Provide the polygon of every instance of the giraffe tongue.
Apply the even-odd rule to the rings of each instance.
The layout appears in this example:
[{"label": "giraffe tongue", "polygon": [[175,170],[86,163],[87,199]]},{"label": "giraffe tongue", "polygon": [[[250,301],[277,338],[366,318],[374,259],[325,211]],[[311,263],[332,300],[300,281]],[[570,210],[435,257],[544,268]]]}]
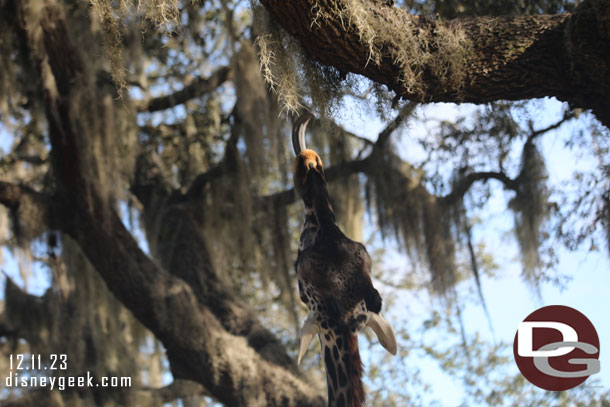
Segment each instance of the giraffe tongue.
[{"label": "giraffe tongue", "polygon": [[368,312],[368,317],[367,326],[371,328],[375,333],[380,343],[387,351],[393,355],[396,355],[397,351],[397,345],[396,340],[392,326],[379,314],[372,312]]},{"label": "giraffe tongue", "polygon": [[319,328],[315,321],[315,315],[311,311],[304,323],[299,334],[300,341],[299,350],[297,361],[297,364],[300,365],[302,359],[313,339],[315,335],[319,333]]}]

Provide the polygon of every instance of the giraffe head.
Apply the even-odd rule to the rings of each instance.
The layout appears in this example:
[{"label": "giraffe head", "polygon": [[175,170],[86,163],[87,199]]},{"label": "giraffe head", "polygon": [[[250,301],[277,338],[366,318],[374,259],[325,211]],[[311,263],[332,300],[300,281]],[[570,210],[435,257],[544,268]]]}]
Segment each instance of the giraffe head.
[{"label": "giraffe head", "polygon": [[[365,396],[361,378],[363,369],[359,354],[357,334],[366,326],[372,328],[384,348],[394,355],[397,353],[396,341],[392,327],[381,315],[367,310],[365,302],[363,301],[351,311],[349,320],[354,320],[354,324],[335,325],[328,320],[318,306],[312,309],[301,330],[300,335],[299,354],[296,362],[300,363],[315,335],[319,336],[322,349],[322,355],[326,369],[328,392],[328,407],[362,407]],[[315,301],[315,296],[304,287],[305,300]]]},{"label": "giraffe head", "polygon": [[323,165],[319,155],[314,151],[310,149],[306,149],[301,151],[295,159],[293,177],[295,189],[301,198],[305,198],[312,193],[317,184],[321,186],[325,186],[326,182]]},{"label": "giraffe head", "polygon": [[[368,311],[366,314],[365,326],[371,328],[377,337],[380,343],[387,351],[393,355],[397,355],[397,343],[393,329],[389,322],[383,318],[380,314]],[[320,336],[322,328],[316,320],[315,311],[311,311],[304,323],[299,334],[299,353],[297,359],[299,366],[303,357],[307,351],[316,334]]]},{"label": "giraffe head", "polygon": [[354,319],[361,321],[353,331],[349,325],[338,326],[332,325],[317,311],[312,310],[306,320],[300,333],[300,346],[297,361],[300,365],[303,356],[316,334],[319,336],[322,349],[322,355],[326,369],[328,392],[328,407],[362,407],[365,395],[361,377],[363,369],[358,349],[357,333],[365,326],[371,327],[377,335],[382,345],[392,354],[396,354],[396,342],[391,325],[377,313],[366,311],[364,300],[356,309],[355,314],[360,315],[359,310],[366,316],[364,321],[354,315]]}]

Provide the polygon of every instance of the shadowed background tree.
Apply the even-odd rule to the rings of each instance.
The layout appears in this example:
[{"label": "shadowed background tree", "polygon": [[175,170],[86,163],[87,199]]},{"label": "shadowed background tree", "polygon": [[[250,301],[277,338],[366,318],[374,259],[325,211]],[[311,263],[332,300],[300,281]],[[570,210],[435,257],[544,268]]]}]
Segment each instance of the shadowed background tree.
[{"label": "shadowed background tree", "polygon": [[[52,405],[57,406],[325,406],[324,375],[318,354],[308,357],[300,370],[295,363],[297,329],[307,312],[298,299],[294,266],[302,209],[291,186],[293,160],[289,135],[294,112],[307,107],[322,118],[310,125],[311,145],[322,155],[339,224],[351,239],[371,242],[375,277],[389,299],[407,291],[427,290],[436,300],[422,331],[434,331],[464,347],[422,344],[406,326],[398,330],[401,366],[382,359],[367,361],[369,405],[419,405],[427,385],[417,379],[417,367],[407,364],[410,349],[425,349],[448,373],[463,380],[469,402],[483,404],[589,405],[605,398],[603,392],[578,392],[550,400],[525,390],[521,377],[494,378],[510,360],[507,346],[469,338],[461,325],[459,286],[474,281],[478,301],[485,308],[480,276],[503,271],[472,232],[487,220],[478,216],[490,198],[506,190],[506,213],[514,218],[514,238],[518,242],[524,279],[535,290],[543,282],[556,280],[554,244],[558,240],[570,249],[603,250],[610,226],[608,127],[610,6],[604,1],[444,1],[413,2],[343,1],[143,1],[0,0],[0,204],[0,234],[5,288],[0,300],[0,372],[8,372],[9,354],[68,354],[68,369],[56,374],[132,377],[132,387],[55,390],[23,388],[0,388],[0,406]],[[562,140],[574,155],[587,154],[598,160],[592,168],[575,173],[571,185],[550,185],[540,140],[571,121],[586,129]],[[432,134],[414,136],[408,131],[420,121],[421,104],[436,101],[488,103],[453,121],[438,121]],[[547,127],[538,125],[535,102],[506,102],[552,95],[565,102],[563,116]],[[347,110],[384,124],[377,135],[346,129]],[[381,246],[395,242],[412,264],[395,270]],[[421,154],[414,158],[398,147],[406,143]],[[48,374],[37,369],[25,375]]]}]

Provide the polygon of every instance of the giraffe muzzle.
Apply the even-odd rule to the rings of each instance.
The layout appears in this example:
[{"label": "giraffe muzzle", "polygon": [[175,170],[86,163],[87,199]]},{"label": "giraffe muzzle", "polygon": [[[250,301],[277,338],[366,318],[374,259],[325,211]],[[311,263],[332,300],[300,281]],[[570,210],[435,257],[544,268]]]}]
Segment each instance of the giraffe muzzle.
[{"label": "giraffe muzzle", "polygon": [[[368,311],[367,314],[367,320],[365,325],[372,329],[381,344],[391,355],[397,355],[397,344],[393,328],[389,322],[383,318],[380,314]],[[300,365],[301,361],[308,349],[315,336],[320,333],[320,328],[315,320],[315,315],[312,310],[304,322],[299,334],[299,351],[296,364]]]}]

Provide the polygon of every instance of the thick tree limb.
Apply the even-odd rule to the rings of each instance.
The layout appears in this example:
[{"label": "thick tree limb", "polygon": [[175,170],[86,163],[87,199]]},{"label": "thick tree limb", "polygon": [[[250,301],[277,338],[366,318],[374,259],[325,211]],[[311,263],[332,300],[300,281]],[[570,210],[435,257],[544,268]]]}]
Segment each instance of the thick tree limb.
[{"label": "thick tree limb", "polygon": [[184,103],[187,101],[210,92],[231,78],[231,69],[228,67],[222,67],[216,71],[208,78],[197,78],[191,83],[187,85],[182,89],[172,94],[155,98],[149,101],[143,103],[137,107],[139,112],[153,112],[170,108]]},{"label": "thick tree limb", "polygon": [[60,227],[77,242],[115,296],[164,344],[174,377],[192,380],[202,384],[217,399],[227,405],[260,405],[261,396],[271,406],[281,406],[284,402],[289,406],[322,405],[322,399],[315,391],[289,370],[263,359],[248,343],[245,339],[228,333],[210,309],[201,304],[190,285],[183,280],[167,273],[143,253],[114,212],[108,213],[105,221],[101,222],[80,202],[65,202],[57,208],[57,218],[62,220]]},{"label": "thick tree limb", "polygon": [[[143,206],[143,222],[152,254],[166,270],[187,282],[200,302],[211,310],[225,329],[232,334],[245,337],[249,345],[266,360],[289,369],[296,373],[296,367],[284,348],[272,334],[260,324],[250,307],[238,298],[227,286],[212,265],[211,257],[204,239],[196,212],[200,201],[199,196],[190,197],[180,194],[172,193],[162,177],[156,176],[158,168],[147,155],[138,159],[136,178],[138,185],[132,189]],[[223,168],[220,164],[215,168]]]},{"label": "thick tree limb", "polygon": [[[404,98],[420,102],[462,102],[485,103],[500,99],[515,100],[554,96],[576,107],[590,108],[601,122],[610,128],[610,4],[605,0],[585,0],[573,14],[466,18],[443,21],[408,14],[405,10],[387,6],[387,2],[379,0],[364,1],[304,0],[285,1],[279,0],[260,0],[277,22],[288,32],[295,37],[309,54],[325,64],[333,66],[344,72],[361,74],[376,82],[384,84]],[[442,44],[429,47],[429,58],[405,61],[420,86],[410,86],[403,76],[404,68],[392,54],[398,45],[389,41],[373,45],[382,52],[380,63],[370,60],[370,43],[361,41],[363,37],[354,24],[336,11],[353,7],[356,3],[368,17],[373,16],[378,22],[372,29],[380,32],[366,35],[375,38],[388,38],[385,32],[399,21],[403,24],[402,31],[411,31],[421,44],[438,44],[439,33],[448,30],[461,34],[467,40],[457,58],[463,58],[463,63],[454,65],[448,63],[442,77],[434,73],[438,71],[438,57],[450,51]],[[406,48],[413,45],[404,43]]]},{"label": "thick tree limb", "polygon": [[[214,301],[214,291],[203,292],[204,286],[191,286],[183,279],[171,274],[144,254],[112,208],[98,190],[96,180],[86,168],[96,165],[86,160],[94,159],[80,151],[82,141],[100,138],[99,127],[88,125],[87,121],[111,115],[110,105],[96,104],[99,91],[90,83],[79,51],[74,47],[60,6],[51,0],[40,8],[40,27],[29,25],[23,28],[26,47],[38,38],[35,33],[41,28],[44,47],[31,53],[42,77],[44,98],[56,187],[50,210],[54,226],[72,238],[78,245],[112,292],[165,346],[174,377],[196,381],[204,386],[213,397],[226,405],[243,406],[320,406],[324,404],[320,393],[291,371],[290,366],[277,364],[264,357],[244,337],[228,332],[211,309],[201,302],[202,295],[210,303]],[[223,306],[243,312],[238,304],[232,304],[230,295],[219,299]],[[7,199],[15,202],[15,190],[5,187]],[[181,275],[192,281],[198,271],[194,269]],[[241,326],[246,335],[254,332],[253,326]],[[29,9],[18,1],[17,7],[24,15]],[[257,327],[252,317],[240,319]],[[258,349],[265,349],[265,343],[258,343]],[[50,73],[55,81],[44,80]],[[264,335],[257,335],[262,342],[268,338]]]}]

